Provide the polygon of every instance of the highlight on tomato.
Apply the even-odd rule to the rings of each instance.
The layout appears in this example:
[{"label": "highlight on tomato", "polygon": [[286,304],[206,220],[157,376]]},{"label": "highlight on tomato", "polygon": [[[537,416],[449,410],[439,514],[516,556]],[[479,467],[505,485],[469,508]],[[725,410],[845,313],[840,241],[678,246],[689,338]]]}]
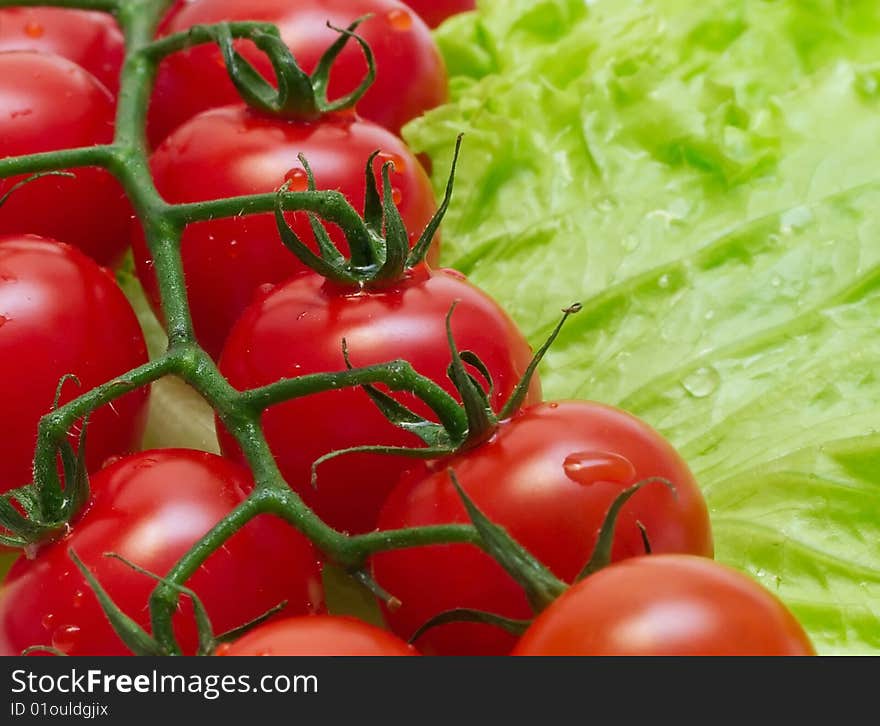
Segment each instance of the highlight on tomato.
[{"label": "highlight on tomato", "polygon": [[119,77],[124,55],[124,37],[114,18],[109,13],[57,7],[0,7],[0,52],[12,50],[28,50],[59,55],[77,64],[93,75],[114,95],[118,93]]},{"label": "highlight on tomato", "polygon": [[[26,51],[0,52],[0,158],[111,142],[113,137],[114,101],[108,90],[89,73],[67,59],[48,54]],[[71,244],[102,264],[118,263],[128,243],[131,208],[119,183],[105,169],[83,168],[73,172],[73,177],[45,176],[17,189],[0,208],[0,234],[38,234]],[[0,197],[24,179],[22,175],[0,180]]]},{"label": "highlight on tomato", "polygon": [[[345,369],[344,340],[351,365],[358,367],[400,359],[408,360],[417,371],[453,394],[457,392],[446,371],[452,360],[444,325],[451,306],[458,302],[450,325],[458,347],[476,353],[491,373],[494,387],[490,402],[499,410],[528,368],[532,355],[529,344],[499,305],[457,273],[445,270],[433,271],[421,264],[387,287],[369,290],[339,285],[316,274],[300,276],[272,290],[249,307],[233,328],[220,359],[220,370],[234,387],[243,390],[267,384],[284,377]],[[374,528],[380,507],[402,473],[416,464],[409,458],[372,453],[352,453],[321,464],[314,487],[311,482],[312,463],[327,453],[361,445],[420,446],[417,436],[388,422],[365,391],[351,388],[301,397],[269,408],[262,417],[264,432],[281,471],[288,483],[331,525],[348,532],[363,532]],[[222,426],[217,426],[222,450],[227,456],[242,458],[234,441]],[[430,415],[430,410],[411,396],[397,395],[397,399],[421,414]],[[540,400],[539,383],[533,382],[529,401]]]},{"label": "highlight on tomato", "polygon": [[[655,553],[687,553],[708,558],[713,555],[710,521],[705,501],[686,463],[665,439],[645,423],[622,410],[592,402],[564,401],[529,406],[499,425],[493,437],[481,445],[449,459],[413,467],[387,498],[377,522],[380,530],[452,523],[466,523],[470,520],[448,472],[453,470],[462,488],[488,518],[499,525],[564,582],[572,582],[589,561],[608,510],[620,493],[636,483],[653,479],[663,480],[645,485],[628,500],[619,513],[611,553],[613,562],[645,554],[646,548]],[[470,544],[453,544],[383,552],[372,558],[376,581],[403,604],[385,615],[392,630],[406,639],[431,618],[445,611],[462,608],[485,611],[512,619],[528,619],[533,613],[523,589],[488,555]],[[449,623],[429,629],[415,644],[425,654],[498,655],[509,653],[516,638],[503,630],[481,623]]]},{"label": "highlight on tomato", "polygon": [[657,656],[714,655],[782,656],[815,655],[814,648],[801,625],[777,597],[748,576],[712,560],[684,555],[656,555],[630,559],[597,572],[568,590],[537,617],[513,650],[513,655],[602,656]]},{"label": "highlight on tomato", "polygon": [[[251,20],[269,22],[278,26],[281,36],[305,71],[312,73],[325,49],[338,37],[329,25],[345,28],[358,18],[369,15],[358,31],[372,48],[376,61],[377,80],[356,106],[360,115],[397,134],[406,122],[443,103],[447,97],[447,80],[444,64],[427,26],[411,9],[396,0],[303,0],[291,3],[286,0],[195,0],[176,4],[162,26],[162,35],[184,31],[196,24]],[[216,46],[204,45],[171,55],[160,66],[148,118],[148,132],[152,145],[157,145],[178,126],[201,111],[234,103],[238,98]],[[329,87],[329,97],[332,101],[353,91],[367,72],[367,65],[357,49],[351,46],[344,50],[334,68]],[[247,41],[238,41],[235,48],[268,79],[274,79],[271,66],[266,57]]]},{"label": "highlight on tomato", "polygon": [[[62,404],[95,387],[108,382],[147,361],[146,344],[137,317],[113,276],[74,247],[32,235],[0,236],[0,400],[7,415],[0,417],[0,493],[30,483],[39,419],[51,410],[60,381],[66,376],[76,376],[62,384],[60,400]],[[96,471],[108,457],[129,453],[139,447],[147,415],[148,391],[142,387],[95,411],[89,419],[86,461],[89,470]],[[72,431],[71,443],[76,447],[77,431]],[[27,191],[25,186],[11,197]],[[1,206],[0,220],[7,209]]]},{"label": "highlight on tomato", "polygon": [[215,655],[224,656],[409,656],[420,655],[414,647],[385,630],[357,619],[349,617],[324,615],[316,615],[282,619],[257,627],[232,643],[220,645]]},{"label": "highlight on tomato", "polygon": [[[190,120],[165,140],[149,160],[158,192],[170,203],[195,202],[237,195],[274,192],[287,181],[291,192],[307,189],[307,174],[298,158],[301,153],[308,159],[318,188],[340,191],[356,209],[363,209],[366,193],[365,163],[373,152],[380,150],[371,167],[377,174],[384,163],[393,162],[392,191],[408,229],[421,232],[436,209],[432,187],[424,170],[402,141],[386,130],[345,111],[327,114],[316,120],[302,121],[271,118],[240,105],[207,111]],[[183,233],[182,252],[189,299],[197,338],[212,356],[217,357],[232,326],[253,299],[260,286],[280,283],[307,268],[282,244],[272,213],[225,218],[192,224]],[[156,314],[161,315],[155,272],[139,224],[133,242],[138,274]],[[285,218],[302,238],[313,240],[308,216],[303,213],[288,213]],[[345,238],[337,227],[329,230],[336,245],[346,251]]]},{"label": "highlight on tomato", "polygon": [[[95,594],[69,554],[72,549],[120,609],[149,632],[148,600],[155,581],[105,553],[115,553],[153,574],[164,575],[207,532],[246,498],[254,485],[249,470],[214,454],[184,449],[166,449],[141,452],[115,462],[91,477],[92,500],[65,538],[41,548],[33,559],[19,558],[0,587],[0,655],[15,655],[32,646],[49,646],[69,655],[131,655],[111,626]],[[285,522],[270,515],[260,515],[240,529],[185,582],[201,599],[218,634],[241,627],[285,602],[284,615],[311,614],[323,608],[323,598],[318,557],[307,539]],[[194,654],[199,639],[192,603],[184,596],[172,620],[183,653]]]}]

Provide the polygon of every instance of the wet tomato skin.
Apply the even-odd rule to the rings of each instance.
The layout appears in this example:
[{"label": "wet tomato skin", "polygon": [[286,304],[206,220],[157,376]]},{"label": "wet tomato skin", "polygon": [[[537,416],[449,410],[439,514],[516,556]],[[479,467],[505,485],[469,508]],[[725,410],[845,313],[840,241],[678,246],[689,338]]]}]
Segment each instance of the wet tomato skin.
[{"label": "wet tomato skin", "polygon": [[[588,561],[607,510],[620,492],[637,481],[661,476],[675,485],[676,495],[660,483],[648,484],[628,501],[619,516],[612,553],[614,561],[644,554],[644,545],[637,521],[645,527],[653,552],[684,552],[711,558],[713,549],[707,506],[691,473],[677,452],[650,426],[620,409],[585,401],[564,401],[530,406],[502,424],[492,439],[480,447],[420,470],[414,467],[388,497],[378,520],[380,530],[470,521],[446,471],[452,468],[465,491],[490,519],[500,525],[564,581],[571,582]],[[428,619],[445,610],[468,607],[525,620],[532,614],[522,589],[490,557],[468,544],[417,548],[381,553],[372,558],[377,581],[404,604],[386,616],[393,631],[406,639]],[[494,627],[478,624],[448,624],[427,632],[415,645],[425,653],[464,655],[499,655],[509,653],[515,638]]]},{"label": "wet tomato skin", "polygon": [[[9,415],[0,416],[0,492],[30,483],[38,422],[51,408],[60,379],[67,374],[75,374],[79,381],[67,380],[62,391],[61,404],[148,361],[146,343],[136,316],[112,274],[71,246],[31,235],[0,236],[0,402]],[[140,445],[147,412],[148,388],[138,389],[95,411],[89,419],[87,462],[90,471],[98,470],[106,458],[131,452]],[[71,442],[76,445],[77,432],[73,430]]]},{"label": "wet tomato skin", "polygon": [[538,616],[515,647],[513,655],[610,656],[638,655],[645,656],[728,656],[745,655],[782,656],[815,655],[814,648],[800,624],[777,597],[746,575],[714,561],[685,555],[658,555],[631,559],[601,570],[568,590]]},{"label": "wet tomato skin", "polygon": [[415,10],[418,14],[431,28],[435,28],[448,18],[458,14],[474,10],[476,6],[475,0],[405,0],[406,5]]},{"label": "wet tomato skin", "polygon": [[10,50],[29,50],[55,54],[64,57],[80,66],[93,75],[114,95],[118,92],[119,76],[124,55],[124,39],[121,29],[109,13],[57,7],[9,7],[0,9],[0,52]]},{"label": "wet tomato skin", "polygon": [[[420,265],[404,280],[383,289],[358,291],[336,287],[316,275],[301,276],[283,284],[257,301],[243,314],[230,335],[220,361],[220,369],[234,387],[242,390],[268,384],[281,378],[346,369],[341,345],[344,337],[354,367],[406,359],[420,373],[454,394],[446,372],[451,359],[444,323],[453,302],[459,301],[452,319],[452,332],[460,349],[477,352],[492,373],[495,386],[492,403],[499,410],[530,363],[531,349],[512,321],[496,303],[457,273],[431,270]],[[262,420],[268,442],[288,483],[332,526],[355,533],[373,529],[381,505],[403,471],[415,465],[413,459],[375,454],[351,454],[327,462],[318,469],[317,488],[310,486],[311,462],[332,451],[359,445],[420,446],[421,440],[389,423],[362,389],[343,389],[308,396],[269,408]],[[220,425],[219,438],[225,455],[242,457],[228,433]],[[434,415],[412,395],[397,394],[402,402],[425,415]],[[535,380],[529,393],[529,402],[540,400],[540,386]]]},{"label": "wet tomato skin", "polygon": [[[108,90],[90,74],[67,59],[52,55],[27,51],[0,52],[0,158],[108,143],[113,139],[114,101]],[[101,264],[116,264],[128,244],[131,208],[120,185],[106,169],[90,168],[76,169],[74,178],[50,176],[35,180],[11,195],[0,211],[0,234],[37,234],[68,243],[80,249]],[[4,194],[28,174],[0,180],[0,197]]]},{"label": "wet tomato skin", "polygon": [[[276,24],[300,66],[308,73],[312,72],[322,54],[340,36],[326,24],[342,27],[367,14],[373,16],[361,24],[357,32],[369,43],[375,57],[377,79],[357,105],[358,113],[397,134],[405,123],[447,99],[447,81],[444,63],[427,27],[417,15],[397,0],[308,0],[293,2],[286,0],[197,0],[177,5],[162,25],[163,35],[183,31],[194,25],[229,20],[257,20]],[[241,100],[229,79],[217,47],[205,45],[175,54],[164,60],[159,70],[148,119],[148,132],[154,147],[179,125],[201,111],[237,102]],[[331,101],[353,91],[366,75],[367,65],[357,44],[350,41],[333,66],[328,94]],[[274,80],[274,75],[266,56],[248,42],[240,41],[235,46],[267,79]]]},{"label": "wet tomato skin", "polygon": [[[73,548],[119,607],[149,631],[148,597],[156,583],[103,553],[114,551],[150,571],[164,575],[210,528],[245,499],[253,484],[248,470],[216,455],[192,450],[164,449],[138,453],[110,465],[91,478],[93,498],[87,510],[72,525],[72,531],[65,539],[40,549],[35,559],[18,559],[0,588],[0,653],[12,656],[33,645],[51,645],[71,655],[130,655],[111,628],[97,600],[68,554]],[[203,600],[217,634],[239,626],[287,600],[286,614],[306,614],[322,607],[319,561],[310,543],[290,525],[267,514],[249,522],[209,558],[187,583]],[[185,653],[195,652],[197,634],[190,604],[184,599],[174,619],[175,631]]]},{"label": "wet tomato skin", "polygon": [[233,643],[219,647],[216,655],[227,656],[413,656],[418,654],[415,648],[388,632],[354,618],[324,615],[314,615],[280,620],[258,627]]},{"label": "wet tomato skin", "polygon": [[[240,105],[206,111],[182,126],[155,151],[150,162],[158,191],[169,203],[187,203],[240,195],[274,192],[287,180],[292,191],[304,191],[308,180],[297,156],[304,153],[315,176],[317,188],[340,191],[358,211],[363,209],[365,190],[365,165],[372,151],[382,151],[372,167],[378,175],[385,161],[394,163],[391,179],[398,206],[412,240],[416,240],[435,211],[434,191],[424,170],[402,141],[391,133],[348,112],[330,115],[315,123],[284,122],[258,115]],[[262,284],[276,284],[306,269],[282,243],[272,213],[214,220],[190,225],[183,234],[182,250],[186,280],[198,340],[216,358],[230,329]],[[156,313],[161,313],[155,274],[140,226],[136,225],[133,244],[138,274]],[[286,216],[302,240],[313,240],[307,215],[300,213]],[[331,224],[331,237],[343,251],[347,251],[344,235]],[[428,258],[436,258],[436,246]]]}]

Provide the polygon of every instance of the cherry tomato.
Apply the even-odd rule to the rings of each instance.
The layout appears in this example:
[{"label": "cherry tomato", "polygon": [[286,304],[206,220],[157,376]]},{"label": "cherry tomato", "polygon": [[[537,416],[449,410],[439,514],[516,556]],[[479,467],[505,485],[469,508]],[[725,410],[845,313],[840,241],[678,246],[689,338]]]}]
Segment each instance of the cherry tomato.
[{"label": "cherry tomato", "polygon": [[[620,511],[611,555],[615,561],[645,553],[639,522],[645,527],[653,552],[680,552],[711,557],[713,552],[708,513],[703,497],[684,461],[660,435],[637,418],[617,409],[591,402],[571,401],[533,405],[500,426],[493,439],[477,448],[434,465],[440,471],[413,470],[388,497],[379,517],[380,530],[470,521],[446,471],[452,467],[465,491],[489,518],[500,525],[563,580],[571,583],[589,560],[608,508],[623,489],[648,477],[663,477],[675,485],[676,495],[660,483],[649,484],[634,495]],[[532,615],[522,588],[490,557],[469,544],[426,547],[383,553],[373,559],[377,581],[404,604],[386,616],[393,631],[406,638],[435,614],[455,608],[475,608],[522,620]],[[513,637],[489,625],[455,623],[430,629],[416,644],[423,652],[443,654],[506,654],[513,645]]]},{"label": "cherry tomato", "polygon": [[800,624],[774,595],[746,575],[708,559],[684,555],[660,555],[631,559],[601,570],[568,590],[546,609],[528,629],[513,651],[513,655],[647,655],[651,656],[716,655],[814,655],[814,649]]},{"label": "cherry tomato", "polygon": [[[288,180],[292,191],[306,190],[307,178],[297,156],[304,153],[314,173],[318,189],[339,189],[359,211],[363,208],[365,192],[364,168],[371,152],[382,149],[374,167],[378,174],[384,161],[394,161],[392,180],[402,217],[415,239],[435,212],[433,191],[426,173],[400,140],[389,132],[350,113],[335,114],[315,123],[284,122],[260,116],[240,105],[204,112],[177,130],[152,156],[151,166],[159,192],[171,203],[194,202],[230,196],[274,191]],[[229,331],[261,284],[281,282],[305,268],[280,240],[273,214],[226,218],[192,225],[184,233],[182,250],[193,319],[200,342],[216,358]],[[134,247],[139,276],[157,313],[160,300],[150,257],[139,230],[135,235]],[[303,240],[313,239],[306,214],[290,214],[289,221]],[[341,231],[331,228],[334,241],[347,251]]]},{"label": "cherry tomato", "polygon": [[[32,645],[50,645],[71,655],[124,655],[129,653],[107,622],[96,597],[68,555],[72,547],[118,606],[148,631],[148,598],[156,582],[103,553],[114,552],[155,573],[164,575],[200,537],[245,499],[253,484],[248,470],[215,455],[191,450],[167,449],[138,453],[114,463],[92,477],[93,500],[68,537],[41,550],[34,560],[17,560],[0,589],[0,654],[13,655]],[[203,600],[217,634],[244,624],[286,600],[286,614],[307,614],[320,607],[322,594],[317,557],[308,541],[288,524],[269,515],[259,515],[213,553],[187,583]],[[174,618],[175,630],[185,653],[193,653],[196,647],[197,635],[191,605],[184,597]]]},{"label": "cherry tomato", "polygon": [[124,39],[121,30],[111,15],[107,13],[55,7],[11,7],[0,9],[0,51],[15,50],[30,50],[56,54],[69,59],[92,74],[115,95],[118,91],[119,75],[124,55]]},{"label": "cherry tomato", "polygon": [[[353,366],[362,366],[405,358],[422,374],[454,393],[445,371],[451,360],[445,330],[445,318],[454,300],[459,302],[452,319],[452,329],[459,349],[476,351],[493,375],[495,387],[491,402],[500,409],[530,362],[531,350],[513,323],[495,302],[454,272],[431,272],[423,265],[413,270],[408,278],[388,288],[367,292],[340,289],[316,275],[301,276],[279,287],[249,307],[230,334],[219,367],[232,385],[241,390],[271,383],[283,377],[345,369],[341,340],[346,339]],[[382,503],[402,472],[415,464],[410,458],[362,453],[342,456],[319,467],[316,489],[310,485],[311,464],[319,457],[334,450],[368,444],[406,446],[420,445],[419,439],[389,423],[362,389],[348,389],[312,395],[272,407],[263,416],[264,431],[286,481],[332,526],[357,533],[373,528]],[[229,434],[219,426],[221,448],[228,456],[241,456]],[[399,399],[422,413],[430,413],[411,396]],[[539,383],[533,382],[529,400],[540,400]]]},{"label": "cherry tomato", "polygon": [[[73,247],[37,237],[27,236],[0,237],[0,404],[7,415],[0,417],[0,492],[29,483],[39,418],[50,410],[60,379],[67,374],[76,374],[81,385],[71,380],[64,385],[62,403],[148,361],[145,343],[137,318],[112,275]],[[90,470],[97,470],[108,456],[128,453],[139,445],[146,421],[147,389],[139,389],[95,411],[89,419],[87,461]]]},{"label": "cherry tomato", "polygon": [[353,618],[323,615],[283,619],[261,626],[232,643],[218,647],[217,655],[228,656],[411,656],[419,654],[413,647],[386,631]]},{"label": "cherry tomato", "polygon": [[446,19],[454,15],[476,9],[475,0],[404,0],[405,4],[411,8],[432,28],[439,26]]},{"label": "cherry tomato", "polygon": [[[281,35],[304,70],[311,74],[323,52],[340,36],[326,25],[328,21],[337,27],[345,27],[356,19],[369,13],[374,16],[359,26],[358,32],[369,44],[375,56],[377,75],[373,85],[356,106],[361,115],[396,133],[405,123],[447,100],[446,75],[442,59],[425,23],[398,0],[301,0],[293,3],[286,0],[196,0],[179,5],[162,27],[163,35],[183,31],[194,25],[231,20],[251,20],[271,22],[279,27]],[[237,102],[239,97],[228,77],[217,45],[204,45],[168,57],[160,66],[148,121],[149,136],[154,146],[185,120],[206,109]],[[367,65],[356,43],[350,42],[334,64],[329,89],[329,99],[334,100],[354,90],[366,75]],[[251,43],[242,41],[236,44],[240,52],[268,79],[275,79],[269,61]]]},{"label": "cherry tomato", "polygon": [[[0,52],[0,158],[112,142],[114,113],[112,96],[93,76],[72,62],[58,56],[25,51]],[[74,245],[102,264],[116,263],[127,246],[131,209],[120,185],[106,170],[94,168],[75,169],[75,179],[51,176],[38,179],[15,191],[0,209],[0,234],[38,234]],[[0,196],[26,176],[0,179]]]}]

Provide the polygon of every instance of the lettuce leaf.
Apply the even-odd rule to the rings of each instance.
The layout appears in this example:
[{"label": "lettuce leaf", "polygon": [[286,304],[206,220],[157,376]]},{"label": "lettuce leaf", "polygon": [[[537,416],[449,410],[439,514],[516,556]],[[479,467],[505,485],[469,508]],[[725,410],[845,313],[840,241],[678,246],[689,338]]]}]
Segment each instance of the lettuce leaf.
[{"label": "lettuce leaf", "polygon": [[713,519],[718,559],[751,573],[791,606],[822,653],[880,653],[880,171],[880,5],[873,0],[705,0],[570,0],[482,0],[477,11],[448,22],[437,33],[452,76],[453,101],[406,127],[405,137],[416,150],[432,156],[438,192],[444,181],[456,133],[466,133],[455,194],[443,231],[445,264],[461,269],[504,304],[536,344],[563,306],[580,299],[586,309],[570,323],[545,362],[543,379],[547,396],[588,398],[622,406],[656,426],[681,450],[704,488]]}]

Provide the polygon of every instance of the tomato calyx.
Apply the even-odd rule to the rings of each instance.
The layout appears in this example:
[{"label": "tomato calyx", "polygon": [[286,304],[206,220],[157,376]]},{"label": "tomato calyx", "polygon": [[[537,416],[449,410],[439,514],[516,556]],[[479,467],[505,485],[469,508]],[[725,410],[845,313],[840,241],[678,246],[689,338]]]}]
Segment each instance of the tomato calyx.
[{"label": "tomato calyx", "polygon": [[[216,636],[204,604],[194,591],[149,571],[117,553],[108,552],[103,555],[119,561],[132,570],[176,591],[180,595],[188,597],[192,603],[198,634],[197,656],[212,656],[219,646],[236,640],[267,621],[285,609],[288,603],[284,601],[244,624]],[[96,596],[105,615],[116,633],[130,651],[135,655],[160,656],[171,655],[157,640],[118,607],[95,576],[71,547],[68,554]],[[60,655],[68,654],[46,645],[35,645],[25,650],[23,654],[37,650]]]},{"label": "tomato calyx", "polygon": [[[89,500],[90,490],[85,454],[88,422],[87,418],[82,421],[76,452],[67,439],[61,441],[58,452],[61,463],[64,487],[59,498],[45,495],[57,482],[45,483],[35,482],[6,492],[0,496],[0,545],[24,549],[26,556],[32,559],[40,545],[58,539],[70,530],[69,522],[79,513]],[[58,387],[53,408],[57,408],[61,389],[66,380],[77,378],[69,375],[63,377]]]},{"label": "tomato calyx", "polygon": [[[446,333],[452,360],[446,372],[458,392],[467,427],[454,430],[445,425],[425,418],[373,385],[361,386],[386,419],[397,427],[417,436],[426,445],[422,447],[407,447],[374,445],[358,446],[332,451],[316,459],[311,466],[311,486],[317,487],[318,469],[322,464],[338,457],[358,453],[373,453],[421,459],[442,459],[477,447],[491,438],[501,422],[513,415],[523,404],[538,366],[571,315],[579,313],[583,306],[577,302],[562,310],[563,315],[545,342],[537,351],[511,394],[498,413],[493,410],[490,401],[494,385],[488,368],[474,351],[459,351],[451,329],[451,320],[457,304],[453,303],[446,317]],[[348,354],[347,342],[342,340],[343,356],[348,370],[354,369]],[[484,380],[486,387],[468,370],[467,365],[477,371]]]},{"label": "tomato calyx", "polygon": [[[557,578],[522,546],[502,527],[490,521],[464,491],[453,470],[449,469],[450,479],[480,537],[484,550],[508,572],[526,592],[532,610],[537,616],[570,587]],[[630,498],[643,488],[652,484],[663,484],[676,495],[675,486],[668,480],[661,477],[649,477],[630,486],[617,495],[605,514],[591,557],[572,584],[579,582],[612,564],[612,548],[616,526],[622,508]],[[479,623],[493,626],[520,637],[532,623],[534,619],[514,619],[495,613],[469,608],[454,608],[439,613],[422,624],[408,639],[412,645],[423,635],[433,628],[452,623]],[[640,525],[646,554],[650,554],[650,546],[645,529]]]},{"label": "tomato calyx", "polygon": [[[275,207],[275,219],[282,242],[306,266],[339,286],[361,289],[377,289],[401,281],[414,269],[422,265],[450,203],[462,136],[458,135],[444,198],[411,249],[408,231],[394,200],[394,191],[390,178],[393,162],[385,162],[382,167],[382,192],[381,197],[373,170],[374,159],[382,152],[378,149],[369,156],[365,168],[366,187],[363,214],[358,216],[356,225],[340,219],[333,219],[342,229],[350,250],[350,255],[347,259],[333,243],[322,221],[313,213],[309,213],[309,222],[318,247],[317,254],[297,235],[284,217],[283,203],[289,188],[289,180],[277,191]],[[314,175],[305,156],[301,154],[297,155],[307,176],[307,192],[317,192]]]},{"label": "tomato calyx", "polygon": [[[217,41],[230,78],[239,94],[248,105],[262,113],[291,120],[312,121],[326,114],[353,108],[375,80],[375,61],[372,51],[366,41],[354,31],[371,16],[367,15],[353,21],[347,28],[338,28],[328,22],[327,26],[341,35],[325,52],[311,75],[302,70],[276,27],[255,26],[247,37],[268,57],[276,77],[277,88],[267,81],[234,47],[233,34],[228,23],[198,27]],[[359,44],[369,69],[361,82],[352,92],[331,102],[327,96],[331,68],[350,38]]]}]

